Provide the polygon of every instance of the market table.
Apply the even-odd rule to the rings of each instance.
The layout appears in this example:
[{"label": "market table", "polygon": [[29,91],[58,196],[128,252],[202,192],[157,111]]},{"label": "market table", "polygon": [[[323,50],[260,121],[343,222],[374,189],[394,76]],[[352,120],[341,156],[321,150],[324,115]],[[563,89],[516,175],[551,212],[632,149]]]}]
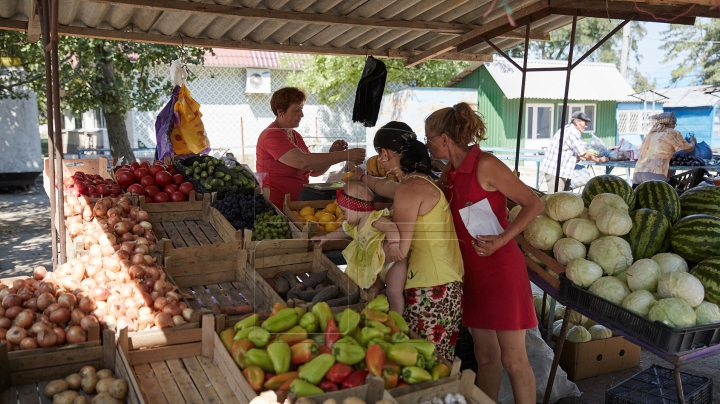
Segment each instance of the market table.
[{"label": "market table", "polygon": [[[636,161],[610,161],[602,163],[593,162],[591,161],[582,160],[577,163],[589,166],[601,166],[605,167],[605,174],[609,174],[616,168],[624,168],[626,171],[626,180],[629,182],[633,181],[630,175],[630,170],[635,168]],[[670,166],[668,170],[683,171],[701,168],[710,171],[720,172],[720,165],[707,165],[703,166]]]}]

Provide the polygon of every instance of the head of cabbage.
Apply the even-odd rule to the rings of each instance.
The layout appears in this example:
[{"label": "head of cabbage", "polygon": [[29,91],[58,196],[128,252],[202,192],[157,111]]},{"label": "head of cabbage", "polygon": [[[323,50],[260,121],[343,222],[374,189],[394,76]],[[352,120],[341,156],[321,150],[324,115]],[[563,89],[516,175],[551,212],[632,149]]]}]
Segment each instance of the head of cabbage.
[{"label": "head of cabbage", "polygon": [[603,193],[595,196],[591,202],[588,212],[591,219],[596,220],[602,210],[608,207],[619,209],[627,213],[629,212],[629,207],[622,197],[611,193]]},{"label": "head of cabbage", "polygon": [[691,327],[696,325],[696,316],[695,312],[685,300],[678,298],[666,298],[658,301],[651,307],[648,316],[651,321],[659,321],[673,328],[684,328]]},{"label": "head of cabbage", "polygon": [[533,293],[533,300],[536,314],[539,319],[544,310],[543,322],[547,320],[549,316],[550,304],[550,298],[545,299],[544,309],[543,311],[543,295],[539,293]]},{"label": "head of cabbage", "polygon": [[597,264],[591,261],[589,261],[583,258],[577,258],[572,260],[567,264],[566,273],[567,278],[569,279],[578,286],[586,289],[590,287],[595,281],[602,277],[603,273],[603,269]]},{"label": "head of cabbage", "polygon": [[569,341],[576,343],[583,343],[591,341],[592,338],[590,332],[584,327],[580,325],[575,325],[567,332],[566,339]]},{"label": "head of cabbage", "polygon": [[680,256],[676,254],[672,253],[659,253],[652,257],[652,260],[656,262],[660,266],[661,275],[668,272],[688,272],[688,265],[686,261]]},{"label": "head of cabbage", "polygon": [[508,216],[508,221],[512,223],[519,213],[522,208],[520,205],[517,205],[511,209]]},{"label": "head of cabbage", "polygon": [[536,248],[542,250],[551,250],[555,243],[563,237],[563,233],[561,225],[556,221],[545,215],[539,215],[527,226],[523,232],[524,236],[531,245]]},{"label": "head of cabbage", "polygon": [[594,325],[590,327],[589,326],[588,330],[591,336],[592,340],[597,340],[611,338],[612,336],[612,331],[609,329],[601,325]]},{"label": "head of cabbage", "polygon": [[635,313],[645,317],[647,316],[651,307],[656,301],[656,300],[652,293],[646,290],[638,290],[631,293],[624,299],[621,306]]},{"label": "head of cabbage", "polygon": [[575,239],[585,244],[589,244],[600,236],[600,232],[597,227],[594,221],[588,219],[574,218],[563,223],[562,229],[565,235]]},{"label": "head of cabbage", "polygon": [[586,247],[578,240],[571,238],[562,238],[556,242],[553,248],[553,252],[554,256],[559,263],[563,265],[567,265],[569,261],[578,258],[584,258],[586,254]]},{"label": "head of cabbage", "polygon": [[634,262],[627,271],[627,283],[631,290],[635,291],[640,290],[644,290],[655,293],[660,276],[660,268],[654,260],[650,259],[641,259]]},{"label": "head of cabbage", "polygon": [[545,214],[556,221],[563,221],[571,219],[581,214],[584,208],[584,204],[582,198],[578,195],[568,192],[557,192],[559,193],[550,194],[545,200]]},{"label": "head of cabbage", "polygon": [[588,258],[602,267],[606,274],[611,275],[626,270],[633,262],[632,252],[629,243],[620,237],[612,236],[606,236],[598,239],[592,242],[588,252]]},{"label": "head of cabbage", "polygon": [[657,292],[664,298],[679,298],[684,300],[692,307],[696,307],[701,304],[704,298],[705,294],[704,288],[701,282],[694,276],[686,272],[670,272],[664,274],[659,278]]},{"label": "head of cabbage", "polygon": [[696,317],[696,321],[697,325],[702,325],[720,323],[720,309],[717,304],[704,301],[695,308]]},{"label": "head of cabbage", "polygon": [[617,305],[621,305],[623,301],[631,292],[627,285],[618,279],[612,276],[605,276],[607,277],[602,277],[595,281],[589,288],[589,292],[601,297]]},{"label": "head of cabbage", "polygon": [[610,207],[601,210],[596,219],[596,224],[599,231],[606,235],[619,236],[629,233],[632,228],[632,220],[627,211]]},{"label": "head of cabbage", "polygon": [[614,274],[612,275],[614,276],[620,280],[627,284],[627,270],[623,271],[621,271]]},{"label": "head of cabbage", "polygon": [[586,206],[583,210],[576,218],[585,219],[591,219],[591,217],[589,215],[589,210]]}]

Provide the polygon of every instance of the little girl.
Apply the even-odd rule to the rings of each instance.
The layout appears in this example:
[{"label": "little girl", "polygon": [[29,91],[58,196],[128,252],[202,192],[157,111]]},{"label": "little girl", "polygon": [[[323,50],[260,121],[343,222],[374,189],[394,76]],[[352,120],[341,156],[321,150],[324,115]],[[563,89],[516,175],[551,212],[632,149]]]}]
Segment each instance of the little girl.
[{"label": "little girl", "polygon": [[374,211],[374,195],[364,184],[357,182],[349,182],[345,187],[337,190],[337,204],[343,212],[345,219],[341,228],[326,235],[311,238],[322,246],[326,241],[351,238],[353,240],[343,252],[347,263],[346,274],[362,288],[370,288],[370,296],[379,294],[384,282],[391,310],[402,314],[404,310],[404,290],[407,268],[405,256],[401,252],[399,246],[400,235],[397,227],[390,219],[391,215],[388,209]]}]

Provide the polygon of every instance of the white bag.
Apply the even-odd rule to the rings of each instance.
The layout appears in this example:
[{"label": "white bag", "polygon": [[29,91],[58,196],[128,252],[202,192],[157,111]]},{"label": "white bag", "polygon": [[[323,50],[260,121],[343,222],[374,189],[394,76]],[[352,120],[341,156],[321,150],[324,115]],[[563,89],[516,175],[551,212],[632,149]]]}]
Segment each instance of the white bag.
[{"label": "white bag", "polygon": [[638,160],[639,156],[639,149],[633,144],[628,141],[624,138],[622,138],[617,146],[617,150],[620,152],[626,152],[626,154],[630,160],[634,161]]},{"label": "white bag", "polygon": [[570,182],[570,189],[577,189],[585,185],[589,182],[592,177],[590,172],[587,167],[581,164],[576,164],[576,165],[573,171],[573,175]]}]

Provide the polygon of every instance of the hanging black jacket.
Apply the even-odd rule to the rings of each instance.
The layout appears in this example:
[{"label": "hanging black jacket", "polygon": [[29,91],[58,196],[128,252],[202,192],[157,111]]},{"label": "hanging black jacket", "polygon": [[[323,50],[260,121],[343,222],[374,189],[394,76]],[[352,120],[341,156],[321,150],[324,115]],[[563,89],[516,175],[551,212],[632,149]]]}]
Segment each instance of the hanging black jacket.
[{"label": "hanging black jacket", "polygon": [[358,85],[353,112],[353,122],[360,122],[366,127],[371,127],[375,126],[378,116],[383,93],[387,76],[387,72],[385,64],[371,56],[367,58],[365,66]]}]

